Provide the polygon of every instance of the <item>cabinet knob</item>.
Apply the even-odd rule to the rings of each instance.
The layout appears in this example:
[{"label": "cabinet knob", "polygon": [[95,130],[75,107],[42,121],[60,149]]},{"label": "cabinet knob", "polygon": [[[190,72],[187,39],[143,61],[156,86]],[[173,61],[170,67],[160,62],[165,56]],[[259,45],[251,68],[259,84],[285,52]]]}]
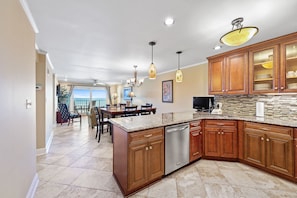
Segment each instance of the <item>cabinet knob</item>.
[{"label": "cabinet knob", "polygon": [[282,85],[281,90],[284,90],[284,87]]},{"label": "cabinet knob", "polygon": [[217,133],[220,134],[220,132]]},{"label": "cabinet knob", "polygon": [[271,140],[268,138],[265,140],[268,142]]},{"label": "cabinet knob", "polygon": [[274,87],[275,90],[279,89],[277,88],[279,87]]},{"label": "cabinet knob", "polygon": [[148,150],[148,147],[144,148],[147,150]]},{"label": "cabinet knob", "polygon": [[202,131],[199,133],[202,134]]},{"label": "cabinet knob", "polygon": [[224,92],[226,90],[223,89],[222,91]]},{"label": "cabinet knob", "polygon": [[221,132],[222,136],[224,133],[225,132]]},{"label": "cabinet knob", "polygon": [[261,137],[262,142],[264,139],[264,137]]},{"label": "cabinet knob", "polygon": [[152,146],[149,146],[150,151],[152,148]]}]

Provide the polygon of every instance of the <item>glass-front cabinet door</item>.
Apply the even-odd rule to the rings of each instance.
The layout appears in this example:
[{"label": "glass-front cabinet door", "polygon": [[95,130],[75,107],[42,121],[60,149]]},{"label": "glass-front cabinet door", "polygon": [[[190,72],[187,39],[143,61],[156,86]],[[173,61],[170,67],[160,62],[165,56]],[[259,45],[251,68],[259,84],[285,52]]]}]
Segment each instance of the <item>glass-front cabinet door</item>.
[{"label": "glass-front cabinet door", "polygon": [[280,91],[283,92],[296,92],[297,90],[297,41],[293,41],[291,42],[285,43],[281,45],[281,64],[280,83]]},{"label": "glass-front cabinet door", "polygon": [[249,92],[254,94],[259,93],[267,93],[278,92],[279,88],[278,87],[278,73],[279,69],[278,58],[278,46],[271,46],[273,47],[254,50],[251,50],[249,54],[250,54],[249,61],[250,65],[249,70],[250,73],[249,78]]}]

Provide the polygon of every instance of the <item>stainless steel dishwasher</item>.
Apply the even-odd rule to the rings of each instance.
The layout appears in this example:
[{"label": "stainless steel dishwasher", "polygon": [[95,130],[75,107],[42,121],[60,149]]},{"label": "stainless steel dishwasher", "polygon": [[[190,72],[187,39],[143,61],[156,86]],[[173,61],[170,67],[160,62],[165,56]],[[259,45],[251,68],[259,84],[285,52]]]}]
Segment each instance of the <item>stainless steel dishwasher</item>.
[{"label": "stainless steel dishwasher", "polygon": [[184,123],[182,124],[174,125],[165,127],[165,175],[166,175],[183,166],[189,163],[189,125],[188,123]]}]

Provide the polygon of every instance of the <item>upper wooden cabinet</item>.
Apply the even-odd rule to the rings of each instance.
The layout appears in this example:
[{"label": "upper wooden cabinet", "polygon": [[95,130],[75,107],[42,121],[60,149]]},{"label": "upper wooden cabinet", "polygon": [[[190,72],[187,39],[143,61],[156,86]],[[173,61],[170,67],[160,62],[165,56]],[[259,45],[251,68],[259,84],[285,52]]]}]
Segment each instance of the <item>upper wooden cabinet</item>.
[{"label": "upper wooden cabinet", "polygon": [[297,92],[297,32],[291,34],[248,46],[236,50],[213,56],[208,58],[209,62],[209,83],[208,83],[210,95],[230,94],[251,94],[274,93],[278,93]]},{"label": "upper wooden cabinet", "polygon": [[230,55],[220,57],[213,59],[209,58],[209,94],[213,95],[214,94],[248,94],[248,52],[243,52],[241,53],[229,54]]},{"label": "upper wooden cabinet", "polygon": [[265,47],[259,49],[251,50],[249,52],[249,93],[253,94],[262,93],[270,93],[279,91],[279,63],[278,65],[279,60],[278,56],[279,52],[278,44],[273,46]]},{"label": "upper wooden cabinet", "polygon": [[280,47],[281,51],[280,55],[281,59],[280,63],[280,92],[297,92],[297,40],[292,40],[294,41],[283,43]]}]

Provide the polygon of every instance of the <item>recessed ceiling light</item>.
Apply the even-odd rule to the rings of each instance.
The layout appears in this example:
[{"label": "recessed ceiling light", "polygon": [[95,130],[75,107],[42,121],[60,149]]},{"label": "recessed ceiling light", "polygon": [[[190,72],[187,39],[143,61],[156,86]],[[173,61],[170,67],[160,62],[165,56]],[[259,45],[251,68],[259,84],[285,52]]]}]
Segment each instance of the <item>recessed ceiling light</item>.
[{"label": "recessed ceiling light", "polygon": [[218,50],[222,48],[222,46],[221,45],[217,45],[212,49],[217,50]]},{"label": "recessed ceiling light", "polygon": [[172,17],[167,17],[164,22],[164,23],[166,26],[170,26],[174,24],[175,21],[174,20]]}]

